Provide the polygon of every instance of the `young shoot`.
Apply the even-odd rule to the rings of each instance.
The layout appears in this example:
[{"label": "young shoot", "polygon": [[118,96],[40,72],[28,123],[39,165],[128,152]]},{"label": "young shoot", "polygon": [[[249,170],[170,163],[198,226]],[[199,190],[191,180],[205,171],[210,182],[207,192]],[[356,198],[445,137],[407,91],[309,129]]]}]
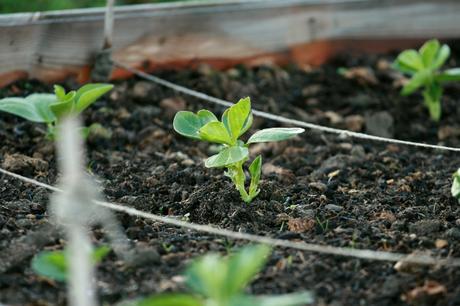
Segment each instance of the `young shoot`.
[{"label": "young shoot", "polygon": [[449,46],[445,44],[441,45],[437,39],[427,41],[418,51],[412,49],[406,50],[399,54],[394,63],[394,67],[403,73],[412,76],[408,83],[403,86],[401,93],[403,95],[409,95],[422,88],[422,92],[425,106],[428,108],[431,119],[436,122],[439,122],[441,115],[441,100],[443,89],[442,84],[449,81],[460,81],[460,68],[447,69],[442,71],[441,68],[450,56],[450,50]]},{"label": "young shoot", "polygon": [[209,168],[227,168],[225,175],[230,178],[239,192],[244,202],[249,203],[259,194],[260,190],[258,187],[261,174],[262,162],[262,158],[260,155],[255,158],[249,166],[250,182],[248,192],[245,187],[246,177],[243,167],[244,163],[249,159],[249,146],[254,143],[281,141],[289,139],[305,131],[301,128],[270,128],[261,130],[253,134],[246,143],[239,139],[251,127],[253,120],[250,98],[248,96],[224,111],[220,122],[213,113],[207,110],[200,110],[196,114],[188,111],[181,111],[176,114],[173,122],[173,126],[176,132],[186,137],[198,140],[221,144],[222,146],[219,153],[208,158],[205,162],[205,166]]},{"label": "young shoot", "polygon": [[[114,87],[110,84],[86,84],[76,91],[65,92],[64,88],[58,85],[54,85],[54,94],[44,94],[42,93],[32,94],[24,98],[16,97],[11,97],[0,99],[0,110],[20,117],[33,122],[44,123],[47,125],[47,136],[53,139],[56,135],[56,125],[60,122],[62,118],[68,115],[78,115],[96,101],[96,100]],[[84,130],[84,133],[88,134],[88,130]]]},{"label": "young shoot", "polygon": [[453,175],[453,182],[451,188],[451,193],[453,197],[460,201],[460,167]]},{"label": "young shoot", "polygon": [[[65,282],[68,276],[68,258],[67,251],[63,250],[57,251],[44,251],[40,253],[33,258],[31,266],[34,271],[41,276],[46,277],[52,279],[56,281],[60,281]],[[92,251],[92,256],[91,256],[93,264],[96,264],[100,262],[107,256],[111,249],[106,246],[102,246]]]},{"label": "young shoot", "polygon": [[193,292],[190,294],[165,294],[153,296],[136,302],[124,305],[137,306],[202,306],[206,305],[213,306],[295,306],[310,304],[313,302],[312,294],[308,292],[304,292],[274,296],[253,296],[245,293],[245,289],[250,282],[263,267],[271,251],[269,247],[264,245],[257,246],[246,246],[238,252],[228,257],[223,257],[217,254],[208,254],[199,259],[194,261],[187,270],[185,274],[186,285]]}]

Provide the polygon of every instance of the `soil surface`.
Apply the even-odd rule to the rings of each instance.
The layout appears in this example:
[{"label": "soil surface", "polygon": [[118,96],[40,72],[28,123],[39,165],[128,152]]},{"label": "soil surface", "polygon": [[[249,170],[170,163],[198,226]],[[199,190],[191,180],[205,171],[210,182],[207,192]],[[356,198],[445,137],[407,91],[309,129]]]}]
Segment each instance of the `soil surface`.
[{"label": "soil surface", "polygon": [[[283,239],[336,246],[448,257],[460,257],[460,204],[450,196],[451,175],[460,165],[459,153],[391,145],[308,131],[291,141],[251,146],[251,157],[262,154],[264,163],[260,195],[249,205],[243,203],[223,171],[205,169],[203,162],[216,148],[207,144],[186,139],[172,131],[172,118],[177,111],[187,109],[195,111],[205,107],[220,115],[223,109],[142,80],[134,79],[117,83],[113,91],[84,113],[85,124],[100,123],[106,129],[89,136],[87,143],[88,173],[96,177],[108,200],[151,213],[173,216],[193,222]],[[342,56],[319,68],[301,67],[238,67],[220,72],[204,66],[194,71],[167,71],[159,73],[163,78],[232,102],[249,95],[253,102],[253,108],[305,121],[402,139],[460,147],[460,84],[447,84],[442,102],[443,114],[440,124],[431,122],[419,94],[401,98],[399,91],[406,79],[389,67],[395,54]],[[276,248],[267,265],[247,290],[256,294],[271,294],[310,290],[316,295],[316,305],[411,305],[460,306],[460,268],[413,266],[395,269],[393,263],[363,260]],[[29,266],[32,256],[42,250],[61,249],[65,244],[63,236],[49,228],[47,207],[49,191],[0,174],[0,302],[10,305],[65,305],[65,285],[36,275]],[[209,251],[230,252],[245,242],[184,230],[124,214],[116,214],[136,249],[145,250],[135,266],[126,264],[112,253],[98,267],[97,290],[102,303],[112,305],[120,301],[159,292],[185,290],[180,275],[190,260]],[[52,143],[44,138],[44,127],[0,112],[0,163],[3,168],[54,185],[57,180],[56,157]],[[52,92],[51,86],[32,81],[16,83],[0,91],[0,96],[21,96],[35,92]],[[249,134],[260,128],[280,126],[275,122],[256,118]],[[100,228],[91,232],[96,245],[108,243]],[[455,56],[449,61],[448,66],[460,66],[460,54],[454,49]],[[77,86],[70,82],[64,85],[70,89]]]}]

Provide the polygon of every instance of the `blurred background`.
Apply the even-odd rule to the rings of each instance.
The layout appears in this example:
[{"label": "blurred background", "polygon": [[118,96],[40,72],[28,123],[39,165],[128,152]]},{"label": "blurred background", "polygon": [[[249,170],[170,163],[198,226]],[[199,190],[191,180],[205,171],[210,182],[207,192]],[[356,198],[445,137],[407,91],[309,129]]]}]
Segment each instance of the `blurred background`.
[{"label": "blurred background", "polygon": [[[52,10],[71,9],[80,8],[97,7],[104,6],[107,0],[0,0],[0,13],[9,13],[28,12],[47,11]],[[117,5],[137,4],[148,3],[173,2],[179,0],[117,0]]]}]

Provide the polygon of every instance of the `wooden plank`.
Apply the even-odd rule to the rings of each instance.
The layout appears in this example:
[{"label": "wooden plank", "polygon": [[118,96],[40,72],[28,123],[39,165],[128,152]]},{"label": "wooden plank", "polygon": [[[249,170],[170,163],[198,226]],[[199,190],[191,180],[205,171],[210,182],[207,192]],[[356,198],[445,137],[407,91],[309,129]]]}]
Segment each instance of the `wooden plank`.
[{"label": "wooden plank", "polygon": [[[459,38],[460,32],[457,21],[460,10],[460,1],[452,0],[301,0],[227,0],[120,7],[116,9],[113,49],[115,59],[134,66],[146,65],[151,68],[166,67],[183,67],[205,62],[221,66],[231,65],[239,62],[256,63],[267,61],[288,61],[293,57],[303,62],[319,63],[328,56],[321,56],[321,52],[330,55],[352,42],[356,47],[356,41],[393,42],[416,41],[430,37],[445,38]],[[31,77],[52,81],[72,75],[85,79],[93,59],[102,46],[104,9],[84,9],[43,13],[0,15],[0,85],[8,82],[17,75],[27,74]],[[372,48],[372,43],[363,44]]]}]

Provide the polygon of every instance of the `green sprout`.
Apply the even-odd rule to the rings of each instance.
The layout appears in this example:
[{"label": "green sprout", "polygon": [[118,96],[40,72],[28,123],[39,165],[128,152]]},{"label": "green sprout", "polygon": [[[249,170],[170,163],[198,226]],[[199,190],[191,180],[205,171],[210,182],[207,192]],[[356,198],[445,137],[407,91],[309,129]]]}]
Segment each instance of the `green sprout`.
[{"label": "green sprout", "polygon": [[223,257],[217,254],[208,254],[199,259],[194,261],[187,270],[185,274],[186,285],[194,294],[163,294],[150,297],[133,303],[125,304],[132,306],[296,306],[309,304],[313,302],[312,294],[308,292],[295,293],[276,296],[254,296],[245,294],[244,290],[250,282],[265,264],[271,251],[270,247],[263,245],[257,246],[247,246],[243,248],[238,252],[228,257]]},{"label": "green sprout", "polygon": [[460,169],[458,169],[453,175],[453,182],[451,188],[451,192],[452,196],[459,200],[460,200]]},{"label": "green sprout", "polygon": [[305,130],[301,128],[270,128],[261,130],[253,134],[246,143],[239,139],[251,126],[253,121],[250,98],[248,96],[224,111],[220,122],[213,113],[207,110],[200,110],[195,114],[188,111],[181,111],[176,114],[173,122],[173,126],[176,132],[186,137],[198,140],[221,144],[222,146],[219,153],[208,158],[205,162],[206,168],[227,168],[225,175],[230,178],[239,192],[244,202],[249,203],[259,194],[260,190],[258,187],[261,175],[262,159],[260,155],[255,158],[249,167],[249,171],[251,179],[248,192],[245,187],[246,176],[242,166],[249,158],[249,145],[255,143],[281,141],[291,138]]},{"label": "green sprout", "polygon": [[437,39],[427,41],[418,51],[412,49],[406,50],[399,54],[394,63],[394,67],[403,73],[410,74],[411,78],[407,84],[405,84],[401,92],[402,95],[408,95],[413,93],[420,88],[423,88],[423,92],[424,102],[429,111],[431,119],[436,122],[439,122],[441,115],[441,111],[442,83],[450,81],[460,81],[460,68],[454,68],[441,71],[440,69],[444,64],[450,55],[450,50],[449,46],[445,44],[441,45]]},{"label": "green sprout", "polygon": [[[33,122],[45,123],[48,129],[47,136],[52,139],[56,136],[56,125],[61,119],[68,115],[78,115],[92,104],[100,97],[113,88],[112,84],[96,84],[86,84],[76,91],[65,92],[64,88],[58,85],[54,85],[55,94],[32,94],[24,98],[16,97],[11,97],[0,99],[0,110],[20,117]],[[87,134],[89,130],[83,131]]]},{"label": "green sprout", "polygon": [[[68,257],[66,250],[60,250],[58,251],[44,251],[35,256],[32,260],[32,269],[39,275],[58,281],[65,282],[67,278],[68,272],[68,263],[67,265]],[[112,250],[106,246],[102,246],[94,250],[93,249],[92,258],[93,264],[96,264],[102,261],[108,254]]]}]

